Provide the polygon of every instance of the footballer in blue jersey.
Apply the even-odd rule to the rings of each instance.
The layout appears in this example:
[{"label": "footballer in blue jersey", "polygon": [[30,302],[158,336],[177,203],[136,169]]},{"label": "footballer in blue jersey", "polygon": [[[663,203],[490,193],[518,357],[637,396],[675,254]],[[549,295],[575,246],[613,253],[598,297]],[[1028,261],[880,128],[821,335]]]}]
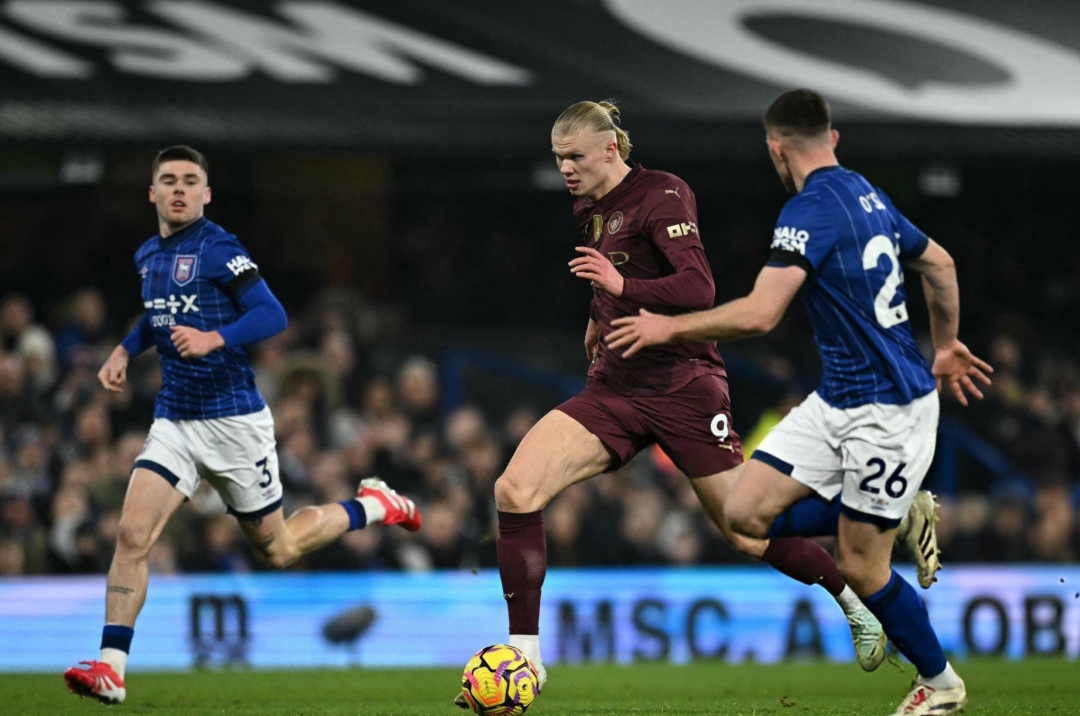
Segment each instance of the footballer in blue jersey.
[{"label": "footballer in blue jersey", "polygon": [[[835,530],[840,569],[846,581],[881,623],[889,639],[918,668],[918,681],[895,714],[922,716],[954,714],[967,702],[965,685],[947,661],[917,593],[891,567],[891,552],[898,535],[915,557],[921,585],[929,587],[939,566],[934,528],[937,517],[933,495],[918,490],[933,458],[938,420],[938,390],[947,386],[961,404],[967,405],[967,393],[982,398],[975,380],[989,385],[991,368],[958,340],[959,298],[955,266],[949,254],[897,211],[886,195],[858,174],[839,165],[834,152],[840,135],[832,128],[828,102],[811,90],[794,90],[779,97],[764,117],[769,154],[785,187],[795,195],[783,209],[773,235],[772,254],[749,295],[708,311],[671,317],[649,314],[619,319],[605,341],[628,358],[644,347],[674,341],[732,340],[769,332],[779,321],[793,298],[801,289],[824,367],[821,385],[771,431],[745,465],[725,504],[725,517],[736,532],[751,538],[822,535]],[[911,334],[903,269],[920,273],[929,310],[935,357],[931,367],[923,359]]]},{"label": "footballer in blue jersey", "polygon": [[215,488],[260,560],[281,569],[348,531],[379,523],[397,524],[413,532],[423,523],[417,506],[376,478],[362,479],[355,498],[338,503],[305,508],[284,519],[273,418],[257,388],[245,347],[279,333],[287,326],[286,314],[237,238],[203,216],[211,197],[205,157],[194,149],[180,145],[159,152],[153,163],[149,197],[157,211],[159,232],[136,251],[134,267],[141,281],[142,318],[98,372],[104,389],[122,392],[129,359],[152,347],[158,352],[163,381],[147,440],[134,465],[119,524],[116,549],[108,577],[100,660],[84,661],[63,674],[70,691],[111,705],[126,699],[125,671],[134,625],[146,597],[148,581],[147,556],[169,519],[206,479]]}]

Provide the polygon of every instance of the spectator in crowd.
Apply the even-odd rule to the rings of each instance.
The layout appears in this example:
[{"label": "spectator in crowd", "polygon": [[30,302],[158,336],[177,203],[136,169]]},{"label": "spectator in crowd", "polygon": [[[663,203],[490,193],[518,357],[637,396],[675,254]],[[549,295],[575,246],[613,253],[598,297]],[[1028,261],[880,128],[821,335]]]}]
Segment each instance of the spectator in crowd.
[{"label": "spectator in crowd", "polygon": [[[348,294],[335,294],[332,301],[318,297],[287,332],[253,349],[257,380],[274,411],[282,479],[288,486],[289,509],[346,498],[358,479],[377,473],[425,504],[425,529],[416,535],[360,530],[292,567],[297,570],[408,569],[468,569],[495,565],[492,484],[540,413],[536,405],[468,403],[445,409],[438,364],[409,348],[373,347],[371,309],[350,307]],[[104,573],[115,541],[119,513],[133,461],[143,445],[160,376],[153,361],[133,361],[128,392],[110,396],[97,388],[95,367],[117,338],[101,295],[86,289],[65,300],[55,328],[36,322],[34,306],[20,295],[0,296],[0,575]],[[1080,492],[1080,365],[1004,330],[990,341],[997,372],[986,402],[969,416],[975,430],[1012,470],[1007,482],[967,461],[960,466],[959,495],[942,494],[941,543],[947,562],[1036,560],[1061,563],[1080,557],[1080,530],[1075,503]],[[659,450],[645,453],[619,471],[567,490],[546,511],[549,557],[552,566],[721,563],[739,560],[704,516],[686,480]],[[261,570],[213,490],[201,490],[154,549],[150,568],[163,573],[182,571],[235,572]],[[737,411],[749,444],[803,395],[791,359],[766,351],[753,364],[769,389],[735,402],[758,406],[760,415]]]}]

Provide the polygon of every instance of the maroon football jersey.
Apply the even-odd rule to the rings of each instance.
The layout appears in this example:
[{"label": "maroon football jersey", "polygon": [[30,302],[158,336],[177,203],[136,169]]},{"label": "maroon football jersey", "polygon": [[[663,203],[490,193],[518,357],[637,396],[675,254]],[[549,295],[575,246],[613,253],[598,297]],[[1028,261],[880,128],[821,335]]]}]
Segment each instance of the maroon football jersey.
[{"label": "maroon football jersey", "polygon": [[713,343],[681,343],[649,347],[626,360],[608,348],[602,339],[611,332],[614,318],[636,315],[641,307],[655,313],[674,315],[713,307],[715,290],[711,271],[698,233],[696,199],[685,182],[666,172],[645,170],[641,165],[635,165],[621,183],[595,203],[585,197],[575,202],[574,213],[585,244],[605,255],[625,278],[623,295],[615,298],[595,285],[589,316],[599,324],[601,340],[589,376],[625,396],[663,395],[676,391],[698,376],[709,374],[726,375],[724,364]]}]

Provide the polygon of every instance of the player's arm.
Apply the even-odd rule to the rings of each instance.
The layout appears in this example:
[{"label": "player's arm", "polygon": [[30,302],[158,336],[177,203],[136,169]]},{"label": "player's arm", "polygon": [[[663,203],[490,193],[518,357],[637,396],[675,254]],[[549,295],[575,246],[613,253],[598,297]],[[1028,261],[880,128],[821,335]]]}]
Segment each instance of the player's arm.
[{"label": "player's arm", "polygon": [[171,340],[182,358],[200,358],[220,348],[248,345],[264,340],[284,330],[287,325],[287,317],[281,304],[271,292],[244,248],[234,237],[229,236],[206,246],[202,259],[209,272],[208,277],[236,306],[240,314],[236,321],[213,330],[204,332],[189,326],[175,326],[171,328]]},{"label": "player's arm", "polygon": [[960,307],[957,275],[954,261],[947,251],[933,240],[928,240],[925,250],[915,259],[906,262],[906,266],[920,273],[930,316],[931,333],[935,354],[932,370],[940,392],[945,383],[959,402],[966,406],[968,402],[965,391],[982,400],[983,395],[972,378],[988,385],[992,382],[987,374],[993,373],[993,368],[987,363],[974,355],[958,338]]},{"label": "player's arm", "polygon": [[148,315],[144,313],[133,329],[113,351],[98,373],[98,377],[103,387],[111,392],[121,392],[126,379],[126,369],[130,359],[142,353],[154,344],[153,334]]},{"label": "player's arm", "polygon": [[707,311],[673,316],[656,315],[642,309],[639,316],[619,318],[613,322],[614,331],[604,339],[611,349],[627,348],[621,355],[626,359],[647,346],[680,341],[729,341],[768,333],[777,325],[806,279],[806,269],[797,265],[783,266],[766,266],[761,271],[750,294]]},{"label": "player's arm", "polygon": [[183,358],[200,358],[223,347],[242,346],[262,341],[284,330],[287,325],[287,313],[264,281],[260,279],[249,286],[237,299],[241,313],[238,319],[213,331],[205,332],[186,326],[175,326],[171,327],[173,343]]},{"label": "player's arm", "polygon": [[703,310],[712,307],[715,296],[715,288],[710,268],[698,234],[696,204],[689,187],[682,183],[672,183],[666,187],[661,185],[650,190],[645,199],[643,228],[674,270],[669,275],[653,279],[625,278],[614,266],[608,258],[594,249],[582,246],[575,249],[583,255],[569,262],[572,273],[593,282],[609,294],[646,305],[682,310]]}]

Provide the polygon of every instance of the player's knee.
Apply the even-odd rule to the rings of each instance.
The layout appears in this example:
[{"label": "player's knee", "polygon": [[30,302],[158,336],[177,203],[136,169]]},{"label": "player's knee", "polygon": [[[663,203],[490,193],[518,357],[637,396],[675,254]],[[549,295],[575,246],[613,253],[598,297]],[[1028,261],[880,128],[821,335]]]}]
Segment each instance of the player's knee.
[{"label": "player's knee", "polygon": [[139,560],[146,560],[153,545],[151,526],[134,521],[122,519],[118,526],[117,531],[116,554],[124,558]]},{"label": "player's knee", "polygon": [[529,512],[542,509],[543,505],[537,505],[537,486],[525,476],[508,471],[506,471],[496,480],[494,488],[497,509],[504,511],[516,511]]},{"label": "player's knee", "polygon": [[301,555],[299,550],[290,549],[284,546],[272,546],[255,546],[254,551],[257,558],[263,563],[276,569],[284,569],[295,563]]},{"label": "player's knee", "polygon": [[274,535],[259,543],[253,543],[252,548],[257,558],[263,563],[276,569],[284,569],[292,565],[302,556],[302,552],[286,530],[284,535]]},{"label": "player's knee", "polygon": [[758,513],[755,506],[733,495],[725,504],[724,513],[725,519],[730,528],[736,535],[759,540],[766,537],[771,521]]},{"label": "player's knee", "polygon": [[768,544],[765,540],[746,537],[740,534],[731,534],[727,536],[733,549],[746,556],[757,559],[762,559],[767,548]]}]

